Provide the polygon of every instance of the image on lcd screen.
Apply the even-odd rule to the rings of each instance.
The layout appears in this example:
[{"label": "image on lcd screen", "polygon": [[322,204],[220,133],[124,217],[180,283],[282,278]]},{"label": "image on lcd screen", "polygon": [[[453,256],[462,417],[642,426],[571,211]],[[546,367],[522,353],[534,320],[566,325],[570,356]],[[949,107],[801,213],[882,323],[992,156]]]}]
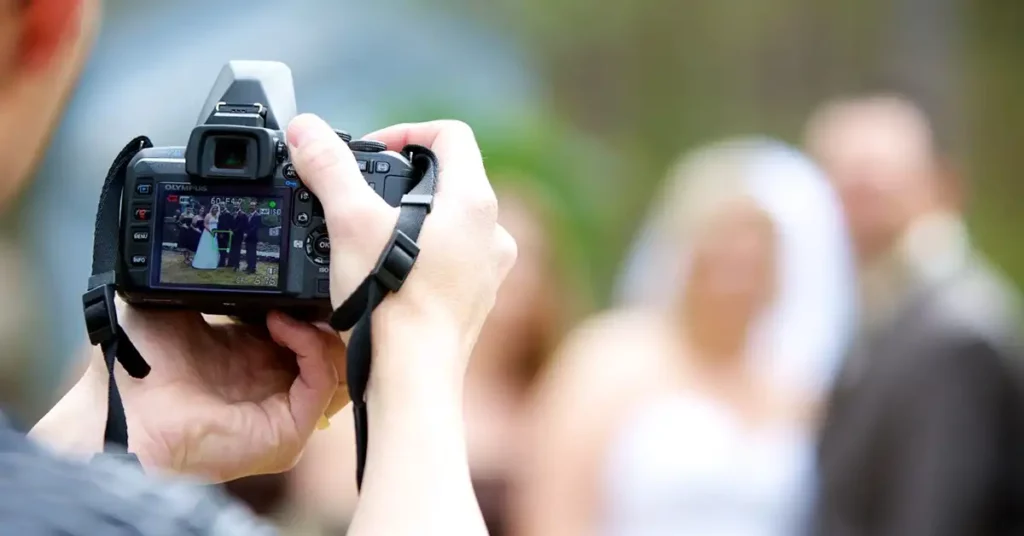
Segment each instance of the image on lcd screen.
[{"label": "image on lcd screen", "polygon": [[181,195],[163,191],[159,215],[162,219],[161,249],[159,253],[159,284],[194,287],[262,287],[277,288],[280,282],[282,225],[282,198],[270,196]]}]

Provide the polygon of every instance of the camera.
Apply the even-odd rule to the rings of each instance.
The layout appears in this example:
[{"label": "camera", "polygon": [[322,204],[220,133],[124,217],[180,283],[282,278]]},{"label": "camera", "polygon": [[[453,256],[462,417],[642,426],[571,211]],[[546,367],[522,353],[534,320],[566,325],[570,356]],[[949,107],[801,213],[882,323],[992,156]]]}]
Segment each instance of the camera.
[{"label": "camera", "polygon": [[[330,243],[321,203],[303,184],[290,161],[283,131],[297,112],[290,68],[278,62],[234,61],[225,66],[214,85],[185,147],[154,147],[141,150],[128,164],[121,204],[117,288],[127,302],[136,306],[173,308],[244,317],[264,314],[269,309],[280,309],[300,317],[316,317],[330,311],[329,281]],[[335,131],[352,150],[367,185],[394,207],[418,181],[409,158],[375,141],[352,140],[346,132]]]}]

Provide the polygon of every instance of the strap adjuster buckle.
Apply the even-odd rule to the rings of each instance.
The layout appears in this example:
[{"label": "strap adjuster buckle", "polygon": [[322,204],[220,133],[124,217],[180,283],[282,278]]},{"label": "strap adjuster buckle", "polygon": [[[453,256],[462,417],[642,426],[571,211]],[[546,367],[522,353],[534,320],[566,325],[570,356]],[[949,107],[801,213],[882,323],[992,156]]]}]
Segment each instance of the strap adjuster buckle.
[{"label": "strap adjuster buckle", "polygon": [[401,198],[400,205],[417,206],[425,206],[428,215],[432,210],[433,200],[434,196],[429,194],[406,194]]},{"label": "strap adjuster buckle", "polygon": [[392,292],[397,292],[401,287],[411,271],[420,252],[419,245],[399,229],[395,230],[377,263],[370,275],[375,278],[386,288]]},{"label": "strap adjuster buckle", "polygon": [[[83,295],[83,309],[87,331],[91,345],[98,345],[115,339],[119,334],[119,329],[115,300],[116,290],[111,273],[108,282],[104,282],[94,286]],[[106,280],[106,273],[99,276],[94,276],[90,282]]]}]

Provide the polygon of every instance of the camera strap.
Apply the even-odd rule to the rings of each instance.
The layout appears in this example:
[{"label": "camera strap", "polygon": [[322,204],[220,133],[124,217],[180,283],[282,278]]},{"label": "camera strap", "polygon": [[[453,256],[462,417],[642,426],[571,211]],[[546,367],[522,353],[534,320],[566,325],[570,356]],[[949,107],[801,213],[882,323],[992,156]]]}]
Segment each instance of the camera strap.
[{"label": "camera strap", "polygon": [[143,135],[134,139],[121,150],[108,171],[101,191],[94,234],[92,270],[87,292],[83,295],[83,305],[86,325],[91,345],[100,345],[109,377],[106,427],[104,431],[104,454],[126,458],[138,464],[138,458],[128,452],[128,432],[124,407],[116,384],[115,363],[119,362],[132,378],[143,378],[150,372],[150,368],[126,334],[119,326],[115,301],[117,265],[120,261],[119,250],[121,201],[128,165],[137,153],[143,149],[153,147],[152,141]]},{"label": "camera strap", "polygon": [[[431,209],[437,185],[438,163],[436,156],[426,147],[411,145],[404,149],[421,180],[401,199],[398,222],[375,267],[350,297],[331,314],[330,325],[338,331],[352,331],[348,347],[346,377],[353,404],[357,453],[357,484],[361,486],[365,466],[368,440],[368,419],[365,394],[370,375],[372,351],[371,313],[389,293],[398,291],[412,270],[419,253],[418,238],[424,222]],[[116,382],[115,368],[118,362],[132,378],[145,378],[151,369],[118,322],[116,306],[116,271],[121,260],[119,254],[121,199],[129,163],[138,152],[154,146],[147,137],[141,136],[134,139],[121,150],[109,169],[101,191],[94,234],[92,271],[87,291],[83,296],[83,309],[90,343],[101,347],[109,378],[106,426],[104,432],[104,455],[123,457],[138,463],[138,459],[128,451],[129,438],[124,408]]]},{"label": "camera strap", "polygon": [[356,482],[360,489],[365,468],[368,440],[368,418],[366,402],[366,388],[370,376],[372,352],[372,312],[390,293],[399,291],[414,265],[420,250],[416,241],[432,205],[437,183],[439,164],[433,152],[423,146],[411,145],[403,148],[403,153],[408,154],[415,171],[422,178],[401,201],[398,221],[390,239],[379,257],[375,267],[353,294],[333,312],[329,324],[337,331],[353,330],[347,347],[347,383],[353,406],[357,460]]}]

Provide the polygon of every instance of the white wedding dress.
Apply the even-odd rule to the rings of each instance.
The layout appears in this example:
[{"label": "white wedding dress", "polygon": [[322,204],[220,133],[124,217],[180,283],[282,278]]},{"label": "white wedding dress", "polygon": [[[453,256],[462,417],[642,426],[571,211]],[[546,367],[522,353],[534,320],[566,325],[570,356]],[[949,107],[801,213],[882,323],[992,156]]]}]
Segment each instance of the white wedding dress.
[{"label": "white wedding dress", "polygon": [[605,489],[600,536],[791,536],[805,533],[810,511],[810,499],[813,492],[813,440],[808,431],[797,425],[765,425],[754,428],[742,424],[736,414],[718,401],[696,393],[676,393],[650,401],[637,409],[616,435],[605,461],[603,480]]},{"label": "white wedding dress", "polygon": [[213,232],[217,229],[217,219],[211,219],[202,233],[192,264],[193,269],[208,270],[218,269],[220,258],[220,253],[218,249],[218,243]]}]

